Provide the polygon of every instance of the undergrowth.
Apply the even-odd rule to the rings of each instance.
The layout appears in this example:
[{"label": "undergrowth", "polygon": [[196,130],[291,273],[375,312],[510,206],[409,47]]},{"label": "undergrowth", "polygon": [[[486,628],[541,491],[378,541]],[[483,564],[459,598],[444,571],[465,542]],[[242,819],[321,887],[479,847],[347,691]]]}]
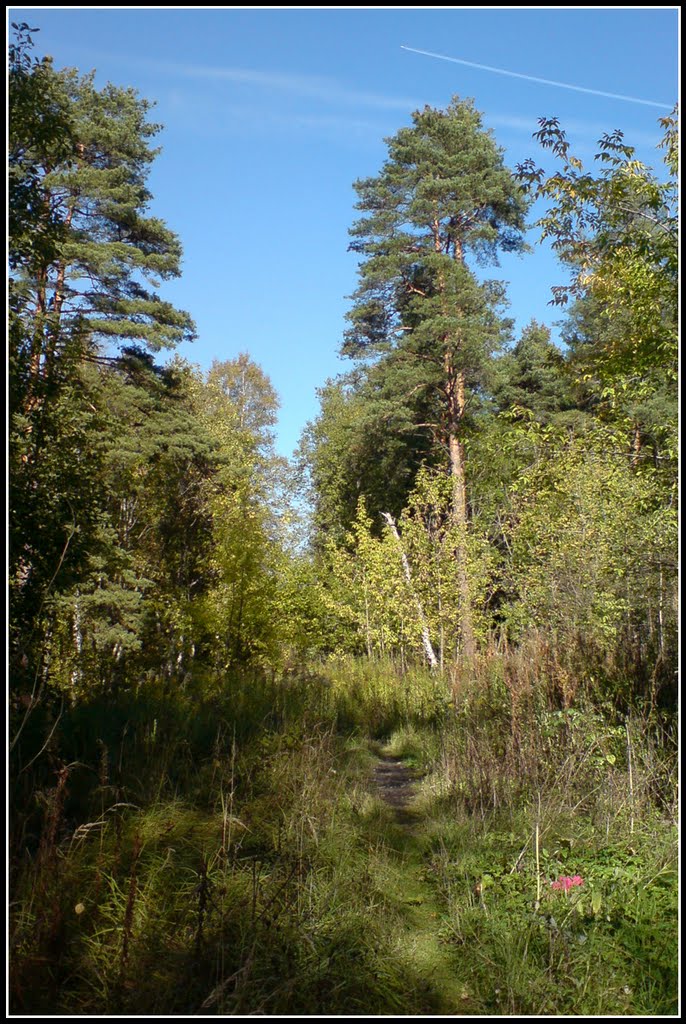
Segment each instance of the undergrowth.
[{"label": "undergrowth", "polygon": [[[168,695],[147,684],[114,700],[102,698],[28,722],[13,757],[11,862],[10,1007],[15,1014],[175,1014],[672,1014],[676,1012],[676,774],[673,727],[653,709],[619,710],[580,685],[563,701],[554,681],[519,669],[512,659],[490,657],[451,677],[351,659],[274,679],[253,675]],[[369,782],[380,745],[421,776],[412,827],[401,827]]]}]

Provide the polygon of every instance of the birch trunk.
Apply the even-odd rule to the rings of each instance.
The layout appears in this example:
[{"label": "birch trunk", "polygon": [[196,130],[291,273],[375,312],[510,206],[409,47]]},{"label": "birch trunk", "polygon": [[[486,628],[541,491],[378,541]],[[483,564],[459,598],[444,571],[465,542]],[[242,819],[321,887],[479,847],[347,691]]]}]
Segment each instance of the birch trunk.
[{"label": "birch trunk", "polygon": [[401,558],[404,574],[409,588],[413,596],[418,614],[421,628],[423,648],[432,670],[438,669],[439,664],[431,643],[428,625],[420,599],[413,586],[410,567],[395,521],[389,513],[382,513],[382,516],[391,530],[396,541]]}]

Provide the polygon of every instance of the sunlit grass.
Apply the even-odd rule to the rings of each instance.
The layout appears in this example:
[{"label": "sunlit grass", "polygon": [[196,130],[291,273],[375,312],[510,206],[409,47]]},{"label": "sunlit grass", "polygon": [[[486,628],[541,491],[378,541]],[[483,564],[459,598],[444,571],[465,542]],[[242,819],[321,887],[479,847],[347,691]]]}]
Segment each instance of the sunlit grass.
[{"label": "sunlit grass", "polygon": [[[561,711],[544,691],[513,704],[499,664],[475,666],[473,686],[419,670],[404,677],[395,666],[350,660],[283,680],[233,679],[211,696],[130,699],[109,716],[96,705],[66,714],[61,740],[67,776],[34,775],[39,802],[27,820],[46,824],[15,865],[11,925],[11,993],[15,1012],[81,1014],[427,1014],[672,1014],[676,1012],[676,771],[672,745],[665,728],[636,714],[623,721],[585,699]],[[402,761],[412,782],[410,809],[389,807],[371,781],[380,757]],[[568,890],[551,886],[560,877],[583,879]]]}]

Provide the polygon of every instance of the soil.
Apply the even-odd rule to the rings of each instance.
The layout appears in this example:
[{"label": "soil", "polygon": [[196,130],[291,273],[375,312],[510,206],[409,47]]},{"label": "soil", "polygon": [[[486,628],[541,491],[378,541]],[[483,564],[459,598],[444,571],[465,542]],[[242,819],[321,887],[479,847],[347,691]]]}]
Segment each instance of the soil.
[{"label": "soil", "polygon": [[401,761],[391,756],[381,753],[379,762],[374,769],[374,781],[376,789],[384,802],[394,809],[397,822],[404,825],[410,825],[417,820],[417,813],[410,808],[416,793],[415,781],[419,778],[418,773]]}]

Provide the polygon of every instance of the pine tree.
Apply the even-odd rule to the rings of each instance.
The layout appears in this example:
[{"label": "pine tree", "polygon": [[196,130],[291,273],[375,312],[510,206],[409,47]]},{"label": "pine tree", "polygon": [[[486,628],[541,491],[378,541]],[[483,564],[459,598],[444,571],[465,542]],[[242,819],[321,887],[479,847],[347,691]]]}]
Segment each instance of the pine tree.
[{"label": "pine tree", "polygon": [[30,691],[33,701],[48,673],[60,602],[90,586],[99,561],[103,570],[132,591],[125,544],[116,533],[110,454],[127,425],[113,422],[109,404],[112,381],[95,369],[98,363],[126,372],[117,353],[103,347],[112,340],[131,350],[131,340],[154,350],[193,336],[192,320],[156,294],[160,281],[179,274],[180,246],[176,236],[146,211],[151,198],[144,182],[157,151],[148,143],[159,127],[146,121],[150,105],[131,90],[110,86],[96,91],[92,74],[81,79],[75,70],[56,72],[49,58],[38,60],[31,56],[31,30],[24,24],[15,27],[16,39],[10,46],[9,198],[10,202],[10,513],[11,659],[15,684]]},{"label": "pine tree", "polygon": [[491,389],[492,396],[500,411],[525,410],[542,423],[547,423],[562,413],[575,409],[576,397],[573,392],[571,375],[563,354],[551,340],[550,329],[533,320],[525,327],[515,347],[495,362],[494,379]]},{"label": "pine tree", "polygon": [[[149,144],[161,127],[146,120],[151,104],[131,90],[108,85],[100,91],[94,87],[94,72],[81,78],[75,69],[56,71],[47,57],[29,73],[34,83],[31,101],[45,104],[30,120],[20,99],[27,91],[25,69],[11,75],[10,88],[20,93],[12,108],[10,165],[13,170],[15,210],[19,210],[18,227],[27,223],[21,189],[31,188],[30,212],[31,244],[16,244],[16,278],[13,285],[23,329],[17,332],[17,360],[23,371],[26,410],[39,403],[57,371],[57,365],[75,338],[81,345],[140,342],[155,351],[194,337],[192,318],[158,295],[160,282],[180,275],[181,243],[161,220],[146,213],[152,196],[145,185],[150,166],[159,151]],[[61,120],[69,126],[69,145],[59,144],[54,132],[34,129],[48,118],[48,123]],[[52,244],[35,245],[34,239],[48,238]]]},{"label": "pine tree", "polygon": [[[495,282],[479,283],[465,261],[470,253],[479,262],[497,262],[497,251],[522,251],[526,201],[503,161],[503,157],[470,101],[455,99],[445,111],[428,108],[413,114],[413,127],[404,128],[388,141],[389,157],[378,176],[357,182],[358,208],[364,215],[352,228],[352,249],[362,255],[359,289],[355,292],[343,353],[358,359],[376,359],[375,371],[393,377],[397,404],[417,403],[421,394],[423,421],[412,417],[415,427],[429,431],[448,453],[452,484],[452,517],[465,539],[468,519],[463,430],[470,388],[478,385],[491,353],[497,348],[507,327],[497,312],[503,301],[503,288]],[[474,653],[475,645],[469,599],[464,539],[456,552],[462,610],[461,628],[462,650],[468,656]]]}]

